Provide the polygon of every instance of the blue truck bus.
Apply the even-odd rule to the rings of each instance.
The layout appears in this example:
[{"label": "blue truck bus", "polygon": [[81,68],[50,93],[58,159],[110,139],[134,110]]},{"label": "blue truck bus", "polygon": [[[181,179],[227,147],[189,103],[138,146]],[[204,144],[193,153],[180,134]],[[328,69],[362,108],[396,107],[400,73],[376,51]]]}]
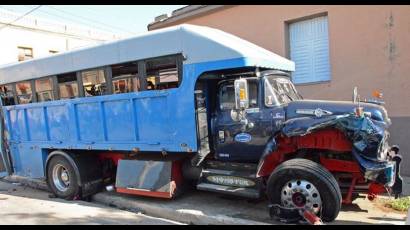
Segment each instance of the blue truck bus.
[{"label": "blue truck bus", "polygon": [[401,179],[399,173],[400,156],[398,146],[389,146],[387,139],[390,120],[380,101],[359,101],[356,92],[353,101],[327,101],[303,99],[291,82],[291,73],[296,70],[294,62],[228,33],[212,28],[189,25],[181,25],[151,32],[135,37],[0,67],[1,113],[1,169],[8,174],[44,180],[56,196],[67,199],[86,197],[102,190],[105,186],[114,185],[115,192],[162,198],[172,198],[182,193],[187,186],[194,186],[200,190],[229,194],[252,199],[268,198],[273,209],[299,212],[306,209],[327,221],[332,221],[337,217],[342,203],[349,203],[361,192],[368,192],[369,198],[386,191],[392,192],[398,196],[401,192]]}]

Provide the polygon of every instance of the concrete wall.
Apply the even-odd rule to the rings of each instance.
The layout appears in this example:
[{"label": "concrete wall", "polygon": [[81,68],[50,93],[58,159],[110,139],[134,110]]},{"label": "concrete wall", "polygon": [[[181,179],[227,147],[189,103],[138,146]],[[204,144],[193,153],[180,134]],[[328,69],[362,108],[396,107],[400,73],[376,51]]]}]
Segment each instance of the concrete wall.
[{"label": "concrete wall", "polygon": [[[298,89],[305,98],[337,100],[351,100],[352,90],[354,86],[358,87],[361,98],[370,98],[373,90],[377,89],[383,92],[387,110],[393,122],[391,129],[391,144],[399,144],[404,158],[409,158],[407,153],[410,152],[410,16],[410,6],[269,6],[247,6],[227,7],[218,11],[196,17],[175,22],[173,25],[184,23],[208,26],[221,29],[245,39],[270,50],[280,55],[288,57],[287,23],[291,21],[314,15],[327,14],[329,22],[329,37],[331,72],[331,81],[325,83],[304,85],[297,85]],[[406,159],[402,169],[403,174],[410,176],[410,159]]]},{"label": "concrete wall", "polygon": [[[56,21],[38,17],[33,17],[29,15],[19,20],[20,14],[12,11],[5,10],[0,8],[0,48],[1,52],[0,59],[0,65],[18,61],[18,46],[32,48],[34,58],[42,57],[50,55],[49,51],[52,50],[60,52],[75,49],[86,46],[101,44],[105,41],[120,39],[121,35],[110,33],[92,28],[74,24],[63,24]],[[13,21],[13,23],[8,23]]]},{"label": "concrete wall", "polygon": [[33,54],[34,58],[50,55],[49,50],[53,50],[61,52],[85,46],[91,45],[95,45],[102,42],[93,41],[77,38],[72,38],[54,34],[22,29],[14,28],[6,28],[0,31],[0,48],[1,52],[0,59],[0,65],[4,64],[18,61],[18,46],[29,47],[33,49]]}]

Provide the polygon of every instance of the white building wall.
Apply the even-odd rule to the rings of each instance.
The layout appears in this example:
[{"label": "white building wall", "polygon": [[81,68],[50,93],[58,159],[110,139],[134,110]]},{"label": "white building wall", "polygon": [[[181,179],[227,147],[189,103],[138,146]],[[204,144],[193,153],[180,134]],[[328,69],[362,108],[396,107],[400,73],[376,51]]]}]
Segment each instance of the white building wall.
[{"label": "white building wall", "polygon": [[24,18],[13,24],[3,28],[2,27],[15,18],[19,16],[10,11],[0,10],[0,65],[16,62],[18,61],[18,47],[27,47],[33,49],[33,57],[36,58],[51,55],[48,51],[52,50],[62,52],[87,46],[97,45],[109,40],[119,39],[119,36],[87,28],[63,25],[37,18]]}]

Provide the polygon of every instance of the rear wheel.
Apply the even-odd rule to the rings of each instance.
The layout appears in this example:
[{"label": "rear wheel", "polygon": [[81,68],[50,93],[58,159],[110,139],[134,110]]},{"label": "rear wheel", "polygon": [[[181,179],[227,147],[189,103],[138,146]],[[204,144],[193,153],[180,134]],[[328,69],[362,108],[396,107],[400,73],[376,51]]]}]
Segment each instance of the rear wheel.
[{"label": "rear wheel", "polygon": [[63,156],[55,156],[51,158],[47,168],[47,182],[50,188],[55,195],[60,198],[67,199],[72,199],[78,195],[79,195],[80,188],[78,184],[77,176],[74,170],[74,166]]},{"label": "rear wheel", "polygon": [[341,207],[342,198],[339,186],[337,182],[331,173],[321,165],[309,160],[303,159],[293,159],[284,162],[276,168],[269,178],[267,186],[267,196],[272,204],[278,204],[285,207],[310,210],[319,216],[325,221],[333,221],[337,216]]}]

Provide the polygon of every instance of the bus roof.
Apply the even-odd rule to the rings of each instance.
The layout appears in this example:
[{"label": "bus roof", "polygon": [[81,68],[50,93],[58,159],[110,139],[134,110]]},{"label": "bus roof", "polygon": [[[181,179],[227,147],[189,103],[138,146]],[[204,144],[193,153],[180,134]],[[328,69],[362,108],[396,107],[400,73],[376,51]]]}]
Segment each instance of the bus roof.
[{"label": "bus roof", "polygon": [[234,59],[239,58],[251,58],[257,61],[257,66],[287,71],[294,71],[295,67],[294,62],[256,45],[231,34],[215,29],[209,27],[189,25],[182,25],[151,31],[138,36],[106,43],[101,45],[65,52],[46,57],[32,59],[27,61],[9,64],[0,66],[0,84],[4,84],[60,74],[94,68],[115,64],[174,54],[181,53],[186,57],[183,64],[190,64]]}]

